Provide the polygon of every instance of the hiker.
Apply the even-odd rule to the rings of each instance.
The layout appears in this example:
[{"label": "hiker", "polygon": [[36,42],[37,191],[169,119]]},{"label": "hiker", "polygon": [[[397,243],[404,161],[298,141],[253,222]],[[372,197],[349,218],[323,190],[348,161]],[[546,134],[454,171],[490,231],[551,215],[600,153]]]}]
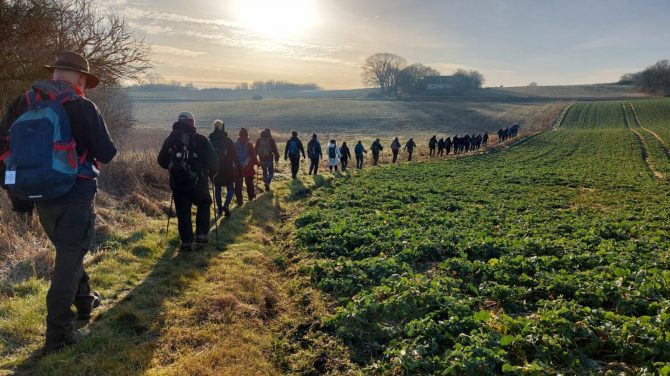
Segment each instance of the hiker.
[{"label": "hiker", "polygon": [[272,137],[270,129],[266,129],[261,132],[261,136],[256,143],[256,151],[260,160],[263,176],[265,191],[270,191],[270,185],[274,176],[274,167],[275,163],[278,163],[280,156],[275,141]]},{"label": "hiker", "polygon": [[[75,343],[73,336],[73,320],[90,321],[92,310],[101,304],[101,294],[91,290],[88,273],[84,270],[83,257],[94,244],[95,216],[94,202],[97,188],[98,162],[108,164],[115,156],[117,151],[110,137],[105,123],[95,104],[85,97],[84,91],[95,88],[101,81],[90,71],[88,61],[82,56],[70,51],[64,51],[59,54],[55,63],[44,67],[52,73],[52,81],[37,81],[26,93],[13,100],[6,109],[0,127],[0,172],[0,184],[9,191],[15,209],[31,211],[35,207],[44,231],[56,249],[55,263],[46,300],[46,340],[41,354],[53,353]],[[56,110],[59,120],[58,124],[36,108],[44,104]],[[57,149],[55,141],[74,141],[68,149]],[[57,167],[53,163],[57,157],[71,162]],[[56,140],[56,134],[71,133],[73,138]],[[45,160],[39,155],[48,155],[48,164],[39,164]],[[37,126],[49,132],[33,132]],[[72,304],[76,307],[76,315],[71,309]],[[63,179],[67,175],[77,177]],[[42,169],[33,169],[38,164]]]},{"label": "hiker", "polygon": [[397,136],[392,142],[391,145],[392,155],[393,155],[392,159],[392,163],[396,163],[397,159],[401,146],[401,145],[399,141]]},{"label": "hiker", "polygon": [[466,134],[462,139],[461,141],[464,147],[465,151],[465,153],[468,153],[470,150],[471,140],[470,135]]},{"label": "hiker", "polygon": [[380,153],[383,149],[383,146],[382,146],[379,138],[378,138],[372,143],[371,148],[373,159],[373,166],[377,166],[380,154]]},{"label": "hiker", "polygon": [[347,170],[348,162],[351,158],[351,155],[350,150],[347,145],[344,141],[342,145],[340,148],[340,153],[341,157],[340,158],[343,172]]},{"label": "hiker", "polygon": [[[235,178],[237,174],[241,174],[240,169],[240,162],[233,142],[225,131],[225,125],[223,121],[216,119],[213,123],[214,131],[209,135],[209,139],[218,157],[219,164],[216,175],[213,181],[215,189],[215,200],[219,216],[223,214],[228,218],[231,214],[229,208],[232,200],[235,194]],[[222,188],[226,186],[226,198],[222,204]]]},{"label": "hiker", "polygon": [[[212,179],[218,170],[218,158],[212,145],[207,138],[196,131],[195,124],[195,119],[192,113],[182,111],[173,125],[173,130],[164,142],[158,156],[158,164],[169,171],[170,181],[178,222],[178,230],[181,241],[180,251],[193,251],[194,244],[200,246],[208,243],[210,216],[210,208],[212,201],[209,191],[208,175]],[[191,214],[192,205],[196,205],[196,229],[194,238]]]},{"label": "hiker", "polygon": [[321,159],[323,155],[321,146],[317,139],[318,138],[316,133],[312,134],[312,138],[308,144],[308,149],[307,154],[310,159],[310,163],[309,174],[312,175],[312,174],[317,175],[319,164]]},{"label": "hiker", "polygon": [[356,159],[357,169],[362,169],[364,160],[364,154],[367,154],[367,150],[365,150],[361,140],[359,140],[355,147],[354,151],[355,153]]},{"label": "hiker", "polygon": [[304,161],[305,157],[305,153],[302,142],[298,138],[298,133],[294,130],[291,131],[292,136],[287,142],[285,150],[284,160],[290,159],[292,179],[297,179],[297,174],[299,170],[300,158],[301,153]]},{"label": "hiker", "polygon": [[459,151],[461,140],[460,142],[460,138],[456,135],[455,135],[452,140],[453,147],[454,151],[454,155],[456,155],[460,153],[460,149]]},{"label": "hiker", "polygon": [[429,154],[430,158],[434,157],[435,156],[435,152],[436,146],[438,142],[435,134],[430,138],[429,143]]},{"label": "hiker", "polygon": [[499,143],[504,141],[503,138],[503,134],[504,132],[502,128],[500,128],[497,133],[498,135],[498,141]]},{"label": "hiker", "polygon": [[453,145],[453,143],[450,137],[446,137],[448,138],[445,141],[445,147],[446,155],[448,156],[450,152]]},{"label": "hiker", "polygon": [[327,147],[328,162],[328,166],[331,173],[332,173],[334,167],[335,172],[338,173],[338,165],[341,157],[341,153],[339,149],[336,144],[336,140],[332,139]]},{"label": "hiker", "polygon": [[482,143],[485,148],[487,145],[487,144],[489,137],[488,132],[485,132],[485,133],[482,138]]},{"label": "hiker", "polygon": [[408,155],[408,161],[411,161],[414,149],[416,146],[415,141],[414,143],[413,138],[410,138],[403,149],[403,151],[406,151]]},{"label": "hiker", "polygon": [[445,143],[444,138],[440,138],[440,139],[437,144],[438,151],[437,155],[438,157],[442,157],[444,153],[445,145]]},{"label": "hiker", "polygon": [[255,200],[256,196],[254,184],[254,176],[256,172],[256,167],[261,165],[257,157],[256,151],[254,147],[249,141],[249,137],[247,129],[241,128],[235,145],[236,151],[240,161],[241,174],[237,175],[236,178],[235,187],[236,199],[238,206],[243,204],[243,185],[246,185],[246,189],[249,201]]}]

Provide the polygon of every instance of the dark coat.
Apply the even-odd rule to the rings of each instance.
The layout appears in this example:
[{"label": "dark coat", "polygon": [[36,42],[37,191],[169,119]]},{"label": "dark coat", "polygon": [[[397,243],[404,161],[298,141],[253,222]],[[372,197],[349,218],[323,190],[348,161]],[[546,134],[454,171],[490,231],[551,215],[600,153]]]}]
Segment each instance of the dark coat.
[{"label": "dark coat", "polygon": [[293,141],[297,142],[297,144],[298,152],[302,154],[303,158],[305,158],[305,151],[302,142],[297,137],[293,137],[287,141],[285,148],[285,153],[284,158],[287,159],[289,155],[290,143]]},{"label": "dark coat", "polygon": [[158,164],[165,169],[169,168],[171,156],[171,148],[176,144],[180,143],[182,135],[186,133],[191,134],[191,142],[193,146],[192,152],[197,153],[198,157],[193,161],[192,168],[196,170],[200,174],[200,178],[196,190],[203,190],[203,193],[208,192],[209,186],[207,176],[211,178],[215,176],[218,169],[218,158],[212,145],[206,137],[197,133],[195,127],[178,122],[173,124],[173,131],[166,139],[159,153],[158,160]]},{"label": "dark coat", "polygon": [[215,130],[209,135],[209,139],[218,156],[219,164],[217,174],[214,179],[214,183],[219,186],[227,186],[235,182],[236,175],[242,175],[239,170],[241,166],[234,143],[228,136],[226,132],[222,130]]},{"label": "dark coat", "polygon": [[269,146],[270,154],[263,156],[259,154],[258,156],[261,161],[271,161],[274,159],[275,162],[278,162],[280,157],[277,146],[275,141],[267,131],[263,131],[261,134],[261,138],[257,140],[255,147],[257,154],[260,148],[262,142],[268,142]]}]

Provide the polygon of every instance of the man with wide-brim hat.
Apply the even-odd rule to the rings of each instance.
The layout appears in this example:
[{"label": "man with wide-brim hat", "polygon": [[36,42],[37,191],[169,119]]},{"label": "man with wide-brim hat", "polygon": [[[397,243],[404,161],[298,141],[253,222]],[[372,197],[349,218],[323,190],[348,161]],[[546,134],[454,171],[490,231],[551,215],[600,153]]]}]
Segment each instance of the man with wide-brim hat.
[{"label": "man with wide-brim hat", "polygon": [[[74,319],[85,321],[90,320],[93,309],[102,303],[100,295],[90,289],[88,274],[84,271],[83,258],[94,243],[95,223],[94,201],[97,189],[98,163],[110,163],[117,152],[102,116],[93,102],[84,97],[84,90],[96,87],[101,81],[91,72],[88,61],[79,54],[69,51],[62,51],[54,64],[44,66],[52,73],[52,80],[38,81],[23,95],[18,96],[8,107],[0,124],[0,139],[6,139],[10,129],[24,113],[31,111],[34,104],[44,101],[53,101],[52,106],[61,106],[69,121],[71,134],[76,146],[77,176],[73,186],[64,194],[45,201],[25,200],[29,205],[17,206],[25,210],[37,210],[41,224],[56,250],[55,264],[46,301],[47,313],[46,337],[44,353],[52,353],[75,343],[73,324]],[[0,183],[7,182],[4,165],[0,162]],[[0,145],[0,155],[14,147],[10,136],[10,146]],[[53,140],[30,140],[37,145],[43,142],[50,146]],[[38,124],[44,124],[39,115],[35,114]],[[72,308],[73,304],[76,309],[76,315]],[[35,138],[44,137],[36,134]]]},{"label": "man with wide-brim hat", "polygon": [[81,55],[71,51],[66,51],[61,52],[58,56],[56,62],[50,65],[45,65],[45,68],[53,74],[57,70],[62,70],[72,72],[77,72],[83,74],[86,79],[85,87],[80,85],[80,89],[92,89],[96,87],[100,84],[100,79],[90,71],[89,61]]}]

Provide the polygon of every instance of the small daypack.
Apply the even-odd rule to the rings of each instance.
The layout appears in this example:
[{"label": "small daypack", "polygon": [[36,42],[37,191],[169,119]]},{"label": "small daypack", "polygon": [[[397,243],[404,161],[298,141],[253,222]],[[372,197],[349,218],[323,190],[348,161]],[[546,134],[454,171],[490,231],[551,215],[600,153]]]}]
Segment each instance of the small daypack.
[{"label": "small daypack", "polygon": [[30,201],[44,201],[61,197],[70,191],[74,185],[79,174],[84,178],[92,179],[96,176],[92,162],[88,161],[86,153],[81,157],[77,156],[76,145],[72,135],[70,120],[64,107],[64,103],[77,99],[78,95],[71,87],[64,89],[58,86],[54,81],[39,82],[34,88],[25,94],[28,108],[10,127],[6,141],[6,152],[0,158],[6,166],[4,182],[15,198]]},{"label": "small daypack", "polygon": [[195,166],[198,156],[194,149],[192,141],[192,134],[184,133],[169,147],[169,153],[170,161],[168,167],[170,178],[170,186],[174,192],[187,192],[193,190],[198,183],[200,176]]},{"label": "small daypack", "polygon": [[332,145],[334,146],[329,146],[329,158],[334,159],[336,158],[336,146]]},{"label": "small daypack", "polygon": [[235,145],[238,156],[241,164],[240,168],[244,169],[245,168],[249,165],[250,159],[248,143],[244,142],[244,143],[237,142]]},{"label": "small daypack", "polygon": [[262,138],[259,140],[257,152],[258,156],[262,159],[267,159],[272,157],[272,151],[270,143],[270,139]]},{"label": "small daypack", "polygon": [[299,153],[298,141],[296,139],[292,139],[289,141],[288,150],[288,154],[292,156],[298,155]]}]

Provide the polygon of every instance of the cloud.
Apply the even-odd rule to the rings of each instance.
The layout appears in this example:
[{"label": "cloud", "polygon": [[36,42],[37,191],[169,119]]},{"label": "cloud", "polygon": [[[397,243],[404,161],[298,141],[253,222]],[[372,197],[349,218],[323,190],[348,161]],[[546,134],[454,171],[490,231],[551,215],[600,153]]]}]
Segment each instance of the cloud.
[{"label": "cloud", "polygon": [[[343,47],[310,44],[294,40],[269,40],[265,37],[242,27],[234,22],[222,19],[212,19],[194,18],[179,14],[135,7],[126,7],[123,11],[124,16],[131,21],[131,26],[153,35],[183,36],[221,45],[246,49],[258,52],[268,53],[299,60],[333,64],[342,64],[350,66],[358,66],[360,62],[341,59],[349,48]],[[158,53],[165,50],[158,49]]]},{"label": "cloud", "polygon": [[153,53],[167,55],[187,57],[196,57],[207,54],[205,53],[207,52],[195,51],[187,49],[183,49],[167,46],[153,44],[151,47]]}]

